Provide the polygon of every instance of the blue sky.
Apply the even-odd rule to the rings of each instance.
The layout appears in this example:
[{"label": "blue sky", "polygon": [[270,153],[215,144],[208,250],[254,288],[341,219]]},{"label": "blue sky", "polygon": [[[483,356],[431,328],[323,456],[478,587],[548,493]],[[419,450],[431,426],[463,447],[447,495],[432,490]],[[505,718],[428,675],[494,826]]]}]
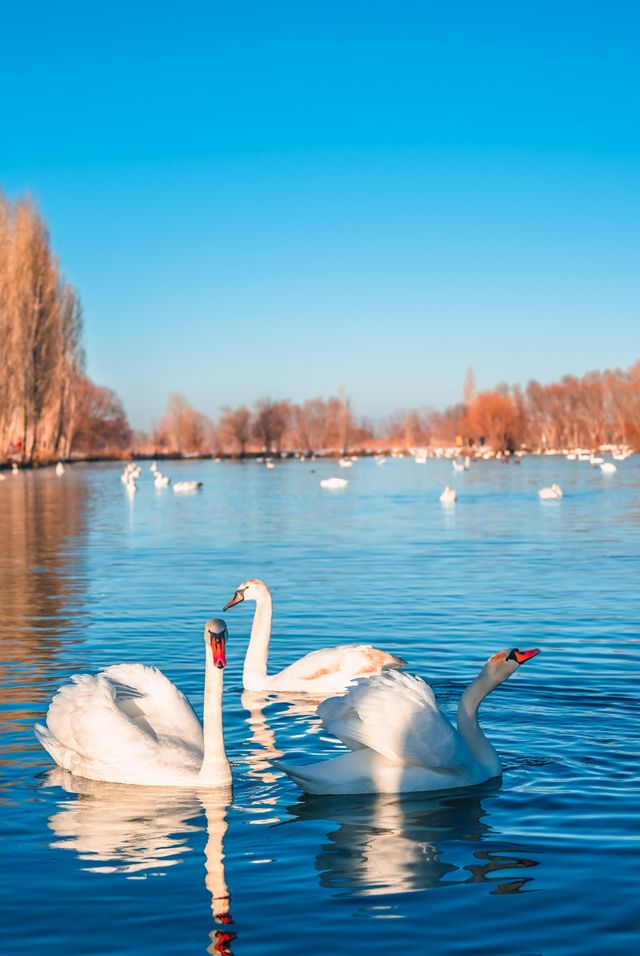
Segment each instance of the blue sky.
[{"label": "blue sky", "polygon": [[639,356],[640,238],[639,6],[631,2],[330,2],[68,3],[3,4],[2,11],[0,185],[12,196],[30,192],[49,223],[53,244],[84,305],[88,370],[94,379],[119,391],[133,423],[143,428],[162,414],[169,391],[180,390],[199,409],[215,416],[221,405],[251,402],[262,395],[297,400],[346,389],[359,413],[376,416],[401,408],[459,401],[465,369],[473,365],[479,387],[629,364]]}]

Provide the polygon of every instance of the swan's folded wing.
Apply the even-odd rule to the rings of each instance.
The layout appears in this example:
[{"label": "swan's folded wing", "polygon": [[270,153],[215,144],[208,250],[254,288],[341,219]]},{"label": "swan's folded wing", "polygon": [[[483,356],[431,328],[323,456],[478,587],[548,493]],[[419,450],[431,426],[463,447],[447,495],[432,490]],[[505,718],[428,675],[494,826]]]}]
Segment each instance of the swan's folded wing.
[{"label": "swan's folded wing", "polygon": [[391,670],[377,676],[358,681],[348,689],[346,695],[324,701],[318,708],[318,713],[325,728],[352,749],[366,747],[395,762],[410,763],[436,770],[444,770],[457,763],[458,736],[449,722],[439,710],[432,690],[422,679],[408,675],[396,670]]},{"label": "swan's folded wing", "polygon": [[351,645],[340,645],[311,652],[284,669],[279,676],[301,680],[321,681],[323,678],[341,673],[346,683],[356,675],[374,674],[386,669],[405,666],[404,660],[370,645],[353,644]]},{"label": "swan's folded wing", "polygon": [[157,737],[165,735],[179,737],[187,744],[199,750],[203,750],[203,733],[201,724],[187,698],[158,668],[135,663],[112,665],[101,674],[113,686],[117,704],[125,715],[142,726],[145,721]]},{"label": "swan's folded wing", "polygon": [[125,681],[124,673],[114,674],[119,667],[130,668],[135,665],[118,665],[98,675],[73,675],[70,683],[62,686],[52,700],[47,715],[47,725],[38,729],[39,739],[60,766],[82,776],[105,780],[116,780],[123,767],[133,770],[143,781],[146,768],[156,766],[159,762],[170,765],[199,767],[202,759],[202,748],[191,745],[172,727],[166,737],[158,726],[154,727],[143,711],[146,699],[144,688]]}]

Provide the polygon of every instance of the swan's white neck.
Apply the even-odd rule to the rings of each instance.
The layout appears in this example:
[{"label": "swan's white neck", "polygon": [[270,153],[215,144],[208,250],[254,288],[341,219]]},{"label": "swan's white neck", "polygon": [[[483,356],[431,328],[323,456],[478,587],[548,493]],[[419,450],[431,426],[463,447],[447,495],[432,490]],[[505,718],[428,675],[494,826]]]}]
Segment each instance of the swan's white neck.
[{"label": "swan's white neck", "polygon": [[267,675],[267,666],[272,617],[272,600],[270,592],[266,589],[260,591],[255,599],[256,607],[253,620],[250,639],[245,659],[243,671],[243,685],[246,690],[259,690],[263,688]]},{"label": "swan's white neck", "polygon": [[204,754],[199,776],[200,783],[209,783],[213,786],[229,785],[232,779],[230,766],[225,752],[222,719],[223,670],[214,666],[210,645],[206,641],[205,648],[206,659],[205,674],[204,705],[203,727],[204,733]]},{"label": "swan's white neck", "polygon": [[476,679],[468,686],[461,697],[457,713],[457,728],[475,760],[488,770],[493,777],[501,774],[502,770],[499,758],[494,748],[483,734],[478,721],[478,708],[482,701],[497,685],[494,681],[490,680],[483,669]]}]

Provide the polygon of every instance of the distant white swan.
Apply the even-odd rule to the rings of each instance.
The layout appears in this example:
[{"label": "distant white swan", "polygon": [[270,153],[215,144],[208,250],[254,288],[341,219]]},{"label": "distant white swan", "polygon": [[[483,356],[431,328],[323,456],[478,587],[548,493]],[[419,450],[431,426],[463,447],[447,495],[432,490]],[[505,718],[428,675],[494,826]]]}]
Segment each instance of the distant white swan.
[{"label": "distant white swan", "polygon": [[156,469],[154,480],[154,486],[159,489],[169,487],[171,480],[168,476],[163,475],[158,471]]},{"label": "distant white swan", "polygon": [[446,505],[454,504],[457,499],[457,495],[454,489],[447,485],[441,495],[439,500]]},{"label": "distant white swan", "polygon": [[462,472],[465,470],[465,466],[464,462],[458,461],[456,459],[452,459],[452,464],[454,471],[458,472]]},{"label": "distant white swan", "polygon": [[350,468],[353,466],[353,462],[351,459],[345,458],[340,458],[338,462],[339,466],[342,468]]},{"label": "distant white swan", "polygon": [[330,699],[320,705],[317,712],[326,730],[338,737],[350,750],[338,757],[311,764],[292,766],[274,761],[274,765],[285,772],[305,791],[316,794],[385,793],[444,790],[475,785],[501,775],[499,755],[483,734],[478,722],[478,706],[490,692],[514,673],[519,666],[539,653],[538,649],[524,651],[514,650],[497,652],[486,663],[478,676],[463,693],[458,708],[456,730],[440,710],[431,689],[422,679],[392,670],[367,680],[358,681],[344,696]]},{"label": "distant white swan", "polygon": [[237,588],[232,598],[224,607],[225,611],[243,601],[255,601],[256,607],[243,672],[243,686],[249,691],[276,690],[313,693],[323,696],[342,690],[355,678],[366,675],[378,674],[389,668],[406,666],[406,662],[390,653],[379,650],[369,645],[343,645],[309,653],[275,675],[267,675],[267,666],[272,620],[272,598],[268,587],[260,579],[252,579],[244,582]]},{"label": "distant white swan", "polygon": [[45,725],[35,724],[36,737],[59,766],[82,777],[109,782],[145,785],[202,787],[227,786],[231,781],[231,773],[224,746],[222,723],[223,669],[226,663],[227,630],[224,620],[214,619],[206,622],[204,633],[206,652],[204,702],[204,730],[186,697],[156,668],[134,663],[112,665],[97,675],[73,675],[71,683],[62,686],[51,701]]},{"label": "distant white swan", "polygon": [[544,487],[539,490],[538,493],[539,498],[543,500],[551,500],[563,497],[563,491],[557,483],[553,483],[550,487]]},{"label": "distant white swan", "polygon": [[59,477],[63,476],[65,472],[65,469],[63,463],[59,461],[56,465],[55,470],[56,475]]},{"label": "distant white swan", "polygon": [[199,490],[204,484],[200,481],[183,481],[185,480],[176,482],[173,486],[173,491],[177,493],[193,492]]},{"label": "distant white swan", "polygon": [[604,462],[600,464],[600,468],[603,473],[610,474],[617,472],[617,467],[611,462]]},{"label": "distant white swan", "polygon": [[321,487],[329,489],[341,489],[347,487],[350,482],[346,479],[335,477],[331,477],[326,479],[322,479],[320,482]]}]

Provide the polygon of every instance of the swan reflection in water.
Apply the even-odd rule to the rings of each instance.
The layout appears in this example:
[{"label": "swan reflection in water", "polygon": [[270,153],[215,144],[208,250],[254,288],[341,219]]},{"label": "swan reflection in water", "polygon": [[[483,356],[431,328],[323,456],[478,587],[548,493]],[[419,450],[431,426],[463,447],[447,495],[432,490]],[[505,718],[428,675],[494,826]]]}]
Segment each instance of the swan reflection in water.
[{"label": "swan reflection in water", "polygon": [[[327,833],[328,841],[315,857],[321,885],[337,891],[340,896],[365,897],[412,892],[457,883],[492,883],[491,893],[498,894],[519,892],[532,878],[529,871],[539,862],[521,854],[519,847],[511,847],[493,834],[493,841],[487,841],[492,829],[482,820],[486,814],[481,799],[499,790],[499,784],[495,782],[463,791],[405,797],[389,795],[330,797],[305,796],[289,810],[293,820],[323,820],[338,826]],[[467,846],[469,864],[446,862],[446,855],[458,857]],[[487,843],[487,849],[478,849],[478,844]],[[527,875],[518,874],[524,869]]]},{"label": "swan reflection in water", "polygon": [[52,848],[60,848],[74,851],[90,873],[125,874],[129,879],[145,872],[160,876],[167,867],[181,863],[183,854],[191,850],[191,835],[202,829],[195,821],[205,811],[207,839],[205,847],[205,885],[211,897],[211,912],[216,925],[210,933],[209,953],[231,953],[230,944],[236,935],[231,930],[230,896],[225,878],[224,855],[224,837],[228,828],[227,811],[232,801],[231,788],[189,790],[178,788],[130,786],[93,781],[78,777],[58,767],[47,774],[43,785],[60,787],[75,798],[60,803],[58,811],[48,818],[48,824],[56,839],[50,844]]},{"label": "swan reflection in water", "polygon": [[[493,894],[516,893],[533,879],[531,872],[538,862],[500,839],[483,819],[488,815],[481,801],[500,790],[500,781],[493,780],[479,786],[436,794],[391,795],[387,794],[332,797],[304,796],[288,811],[290,817],[283,825],[299,821],[322,820],[332,827],[327,834],[328,841],[314,858],[322,886],[339,891],[339,895],[373,896],[429,889],[452,883],[486,883]],[[301,738],[322,730],[314,711],[319,701],[282,694],[245,692],[241,695],[251,735],[245,742],[248,775],[270,786],[278,777],[269,761],[282,755],[265,711],[270,705],[287,704],[286,710],[274,714],[274,722],[285,716],[290,731],[292,718],[299,721],[295,737]],[[265,787],[253,812],[265,813],[267,803],[275,812],[277,800],[274,789],[269,794]],[[266,817],[249,821],[277,825],[281,817],[272,812]],[[465,855],[463,862],[447,862],[444,856],[459,858],[461,850]]]}]

